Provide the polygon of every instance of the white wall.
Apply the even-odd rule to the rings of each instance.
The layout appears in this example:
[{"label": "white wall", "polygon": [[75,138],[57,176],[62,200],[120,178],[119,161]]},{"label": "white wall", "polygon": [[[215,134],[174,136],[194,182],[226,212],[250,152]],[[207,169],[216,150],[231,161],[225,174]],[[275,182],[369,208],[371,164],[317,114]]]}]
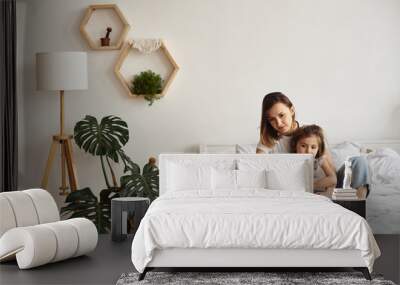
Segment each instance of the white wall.
[{"label": "white wall", "polygon": [[[166,97],[149,107],[144,100],[128,97],[114,75],[112,70],[120,51],[91,51],[79,32],[79,25],[87,6],[95,2],[84,0],[18,0],[25,8],[26,14],[19,12],[19,24],[25,26],[19,55],[23,60],[23,69],[19,73],[23,81],[20,96],[22,111],[20,125],[24,131],[23,161],[25,172],[21,176],[21,187],[39,186],[50,144],[50,137],[58,131],[58,97],[56,93],[35,91],[34,54],[41,51],[86,50],[89,54],[89,90],[66,93],[66,129],[71,132],[76,121],[88,113],[100,117],[109,114],[118,115],[127,121],[132,136],[125,149],[133,160],[143,164],[149,156],[156,156],[162,152],[195,151],[198,143],[248,143],[257,141],[261,102],[264,95],[272,91],[281,91],[287,94],[295,104],[300,121],[309,123],[314,122],[323,126],[331,140],[352,139],[400,139],[400,32],[400,0],[343,0],[337,1],[255,0],[251,1],[227,0],[125,0],[115,1],[132,25],[128,38],[163,38],[181,68]],[[75,149],[80,186],[89,186],[97,192],[104,186],[98,160]],[[55,168],[50,186],[56,192],[59,171]]]}]

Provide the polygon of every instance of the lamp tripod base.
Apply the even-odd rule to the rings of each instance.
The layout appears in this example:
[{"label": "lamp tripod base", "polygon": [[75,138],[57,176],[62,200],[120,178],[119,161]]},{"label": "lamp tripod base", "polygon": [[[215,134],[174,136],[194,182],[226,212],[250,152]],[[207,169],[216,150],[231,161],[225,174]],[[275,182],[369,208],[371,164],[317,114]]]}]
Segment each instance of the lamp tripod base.
[{"label": "lamp tripod base", "polygon": [[[73,159],[72,144],[72,135],[54,135],[53,138],[44,174],[42,180],[41,187],[46,190],[51,169],[54,159],[56,153],[57,147],[61,147],[61,185],[59,188],[60,190],[59,195],[68,195],[68,189],[70,188],[71,191],[76,191],[78,187],[77,179],[76,170],[75,164]],[[69,188],[67,185],[66,178],[68,172]]]}]

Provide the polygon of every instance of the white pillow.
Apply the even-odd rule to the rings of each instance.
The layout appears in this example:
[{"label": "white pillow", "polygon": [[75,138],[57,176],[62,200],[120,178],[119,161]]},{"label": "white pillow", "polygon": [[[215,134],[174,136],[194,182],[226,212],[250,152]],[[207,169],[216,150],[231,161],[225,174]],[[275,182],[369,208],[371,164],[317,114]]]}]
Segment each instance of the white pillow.
[{"label": "white pillow", "polygon": [[279,171],[274,170],[266,171],[267,181],[267,188],[272,190],[276,190],[299,191],[303,191],[303,192],[307,191],[307,180],[304,176],[302,171],[293,172],[287,173]]},{"label": "white pillow", "polygon": [[310,170],[305,160],[298,160],[291,158],[286,159],[238,159],[238,170],[267,170],[266,176],[267,186],[268,189],[283,190],[294,190],[307,191],[307,189],[310,185],[311,181],[309,181],[311,178]]},{"label": "white pillow", "polygon": [[243,188],[267,188],[266,171],[264,170],[222,170],[213,168],[211,171],[212,183],[212,189],[219,191],[224,190],[228,190],[232,191]]},{"label": "white pillow", "polygon": [[384,156],[382,157],[388,156],[386,157],[400,158],[400,155],[394,150],[390,148],[379,148],[375,150],[376,151],[370,154],[372,156]]},{"label": "white pillow", "polygon": [[385,148],[387,149],[379,149],[372,153],[367,156],[370,172],[371,182],[374,184],[400,184],[400,156],[393,150]]},{"label": "white pillow", "polygon": [[236,152],[236,146],[234,145],[200,145],[199,149],[199,153],[216,154],[235,154]]},{"label": "white pillow", "polygon": [[300,167],[296,169],[289,172],[270,170],[266,171],[267,188],[273,190],[301,191],[307,191],[307,179],[304,175],[303,171]]},{"label": "white pillow", "polygon": [[236,171],[237,175],[237,186],[239,189],[242,188],[267,188],[267,184],[266,171],[264,170],[238,170]]},{"label": "white pillow", "polygon": [[256,152],[257,144],[237,144],[236,147],[236,152],[240,154],[255,154]]},{"label": "white pillow", "polygon": [[348,157],[360,156],[361,154],[361,146],[355,143],[351,142],[343,142],[331,148],[330,150],[335,168],[336,168],[337,171],[344,163]]},{"label": "white pillow", "polygon": [[211,189],[211,166],[201,166],[185,165],[173,163],[170,163],[168,167],[168,172],[167,187],[168,191],[180,191],[198,189]]},{"label": "white pillow", "polygon": [[236,170],[227,169],[225,170],[212,168],[212,189],[215,190],[228,189],[232,190],[236,190]]},{"label": "white pillow", "polygon": [[200,159],[198,158],[183,158],[171,159],[167,161],[167,163],[166,167],[169,168],[169,166],[174,164],[179,165],[186,167],[210,167],[218,169],[235,169],[236,167],[236,160],[233,158],[227,157],[229,158],[219,158],[218,156],[214,156],[214,154],[210,154],[212,155],[206,155]]}]

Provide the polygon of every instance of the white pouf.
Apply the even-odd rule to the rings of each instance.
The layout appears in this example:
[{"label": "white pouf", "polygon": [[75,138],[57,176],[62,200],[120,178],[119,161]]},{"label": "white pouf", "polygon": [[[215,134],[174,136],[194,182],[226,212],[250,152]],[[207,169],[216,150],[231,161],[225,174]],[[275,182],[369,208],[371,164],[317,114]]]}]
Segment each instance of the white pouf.
[{"label": "white pouf", "polygon": [[86,254],[96,248],[98,239],[98,235],[96,227],[90,220],[83,218],[76,218],[63,221],[59,221],[59,216],[57,207],[54,200],[46,190],[38,189],[29,189],[31,190],[8,192],[0,193],[0,262],[16,258],[18,265],[20,269],[26,269]]}]

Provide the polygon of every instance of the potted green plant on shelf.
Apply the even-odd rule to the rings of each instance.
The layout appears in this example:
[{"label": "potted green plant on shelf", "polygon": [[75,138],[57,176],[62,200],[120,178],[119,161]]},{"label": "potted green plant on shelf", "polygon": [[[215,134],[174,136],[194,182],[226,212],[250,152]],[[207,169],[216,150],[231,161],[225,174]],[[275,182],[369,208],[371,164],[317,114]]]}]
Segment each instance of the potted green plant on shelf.
[{"label": "potted green plant on shelf", "polygon": [[132,93],[138,96],[144,96],[145,100],[149,101],[149,107],[155,102],[153,101],[160,99],[162,91],[163,81],[160,75],[150,70],[146,70],[148,71],[144,71],[137,75],[135,75],[131,83],[131,87],[130,88]]},{"label": "potted green plant on shelf", "polygon": [[[84,119],[76,123],[74,130],[74,137],[76,144],[86,152],[99,157],[102,171],[107,188],[100,191],[100,199],[98,199],[88,187],[72,192],[67,196],[66,201],[67,205],[61,209],[61,214],[71,217],[85,217],[93,221],[101,234],[110,231],[110,216],[111,198],[127,196],[148,197],[152,201],[158,196],[159,182],[159,170],[155,163],[155,159],[151,158],[141,171],[139,165],[133,162],[128,155],[124,152],[122,148],[129,140],[129,132],[127,124],[120,118],[116,116],[109,116],[103,117],[99,124],[95,117],[87,115]],[[118,185],[116,174],[113,168],[113,164],[118,164],[122,161],[124,175],[120,177],[120,185]]]}]

